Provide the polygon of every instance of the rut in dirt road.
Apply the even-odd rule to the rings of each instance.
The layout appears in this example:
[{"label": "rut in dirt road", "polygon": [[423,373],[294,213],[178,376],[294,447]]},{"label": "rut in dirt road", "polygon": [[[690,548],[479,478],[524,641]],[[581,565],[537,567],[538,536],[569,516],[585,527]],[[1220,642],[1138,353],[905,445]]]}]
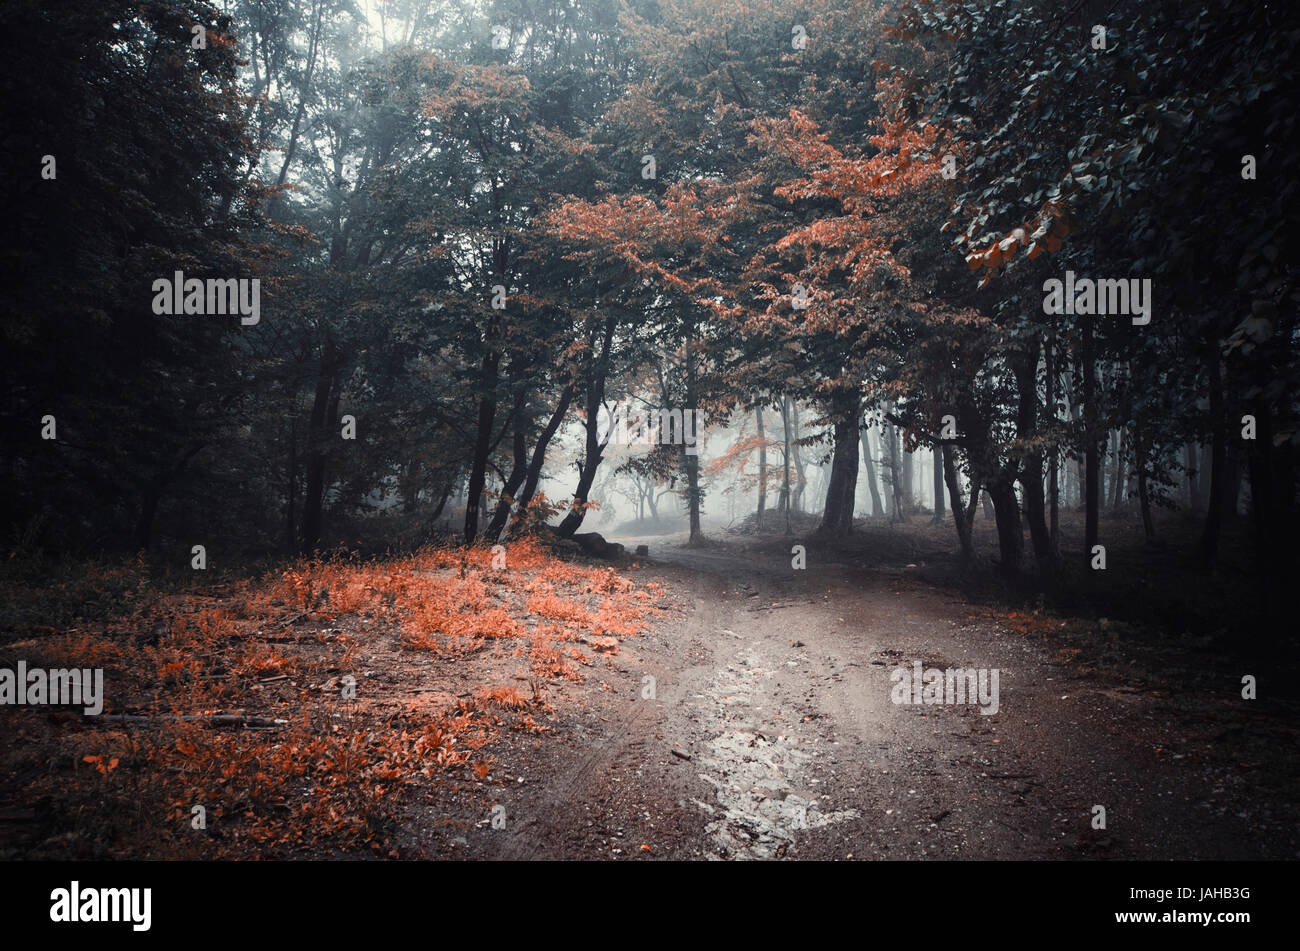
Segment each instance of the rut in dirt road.
[{"label": "rut in dirt road", "polygon": [[[1296,845],[1289,805],[1255,802],[1248,786],[1221,766],[1163,752],[1188,748],[1199,738],[1156,708],[1150,694],[1077,679],[1045,655],[1042,645],[1018,636],[953,594],[912,580],[906,570],[870,574],[810,551],[808,570],[794,570],[788,557],[752,545],[695,549],[661,538],[652,540],[655,562],[641,572],[663,578],[682,611],[645,637],[625,642],[625,675],[634,686],[653,676],[655,700],[632,699],[582,743],[583,750],[511,808],[526,818],[493,851],[502,858],[601,857],[646,853],[677,858],[1203,858],[1294,857]],[[998,712],[986,716],[978,703],[940,705],[891,702],[891,671],[922,667],[998,670]],[[1095,805],[1107,809],[1107,829],[1092,828]]]}]

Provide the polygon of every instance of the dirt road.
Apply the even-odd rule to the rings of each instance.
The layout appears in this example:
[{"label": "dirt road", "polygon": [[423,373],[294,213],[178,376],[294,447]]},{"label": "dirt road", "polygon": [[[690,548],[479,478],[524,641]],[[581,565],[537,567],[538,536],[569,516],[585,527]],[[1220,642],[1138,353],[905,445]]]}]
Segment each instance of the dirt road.
[{"label": "dirt road", "polygon": [[[520,755],[487,792],[503,816],[496,829],[485,817],[450,846],[454,855],[487,858],[807,858],[904,859],[1101,858],[1290,859],[1300,855],[1294,799],[1257,796],[1253,772],[1224,761],[1216,711],[1241,702],[1228,675],[1223,689],[1192,700],[1204,716],[1175,718],[1160,692],[1076,677],[1038,641],[1016,634],[954,593],[922,583],[909,568],[867,572],[809,548],[806,568],[796,569],[781,542],[739,542],[688,550],[679,537],[649,539],[654,560],[637,568],[638,579],[665,581],[675,608],[645,636],[626,640],[618,656],[583,685],[556,687],[557,709],[571,711],[553,737]],[[979,705],[892,703],[891,670],[917,661],[925,668],[981,668],[999,671],[999,710],[986,716]],[[1093,829],[1094,806],[1105,808],[1105,829]],[[630,548],[643,539],[619,538]]]}]

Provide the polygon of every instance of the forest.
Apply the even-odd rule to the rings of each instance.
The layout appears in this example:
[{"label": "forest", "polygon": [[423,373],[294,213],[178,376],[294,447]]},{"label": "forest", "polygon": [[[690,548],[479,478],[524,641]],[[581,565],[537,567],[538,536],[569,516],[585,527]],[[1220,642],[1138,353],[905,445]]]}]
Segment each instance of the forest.
[{"label": "forest", "polygon": [[[1268,0],[8,0],[0,12],[5,107],[0,452],[0,665],[104,671],[104,713],[3,711],[0,855],[6,858],[460,857],[491,858],[903,857],[904,819],[955,837],[939,858],[1292,858],[1299,856],[1295,584],[1300,513],[1297,71],[1300,7]],[[894,758],[917,725],[887,681],[909,677],[924,667],[1002,670],[1001,718],[945,698],[961,735],[944,771],[986,790],[996,756],[1024,756],[998,789],[906,808],[877,776],[843,793],[826,752],[870,717]],[[1053,758],[1079,717],[1110,726],[1115,789]],[[1051,713],[997,749],[986,728],[1062,694],[1093,697],[1086,712]],[[1175,816],[1124,783],[1149,769],[1206,807]],[[779,682],[810,665],[838,699],[804,711]],[[1017,799],[1038,817],[990,837],[972,830]],[[781,752],[765,774],[732,746],[737,736]],[[672,779],[616,787],[628,756]],[[22,677],[0,685],[4,704],[35,704]],[[575,759],[590,742],[605,750],[594,774]],[[568,835],[582,809],[597,826]]]}]

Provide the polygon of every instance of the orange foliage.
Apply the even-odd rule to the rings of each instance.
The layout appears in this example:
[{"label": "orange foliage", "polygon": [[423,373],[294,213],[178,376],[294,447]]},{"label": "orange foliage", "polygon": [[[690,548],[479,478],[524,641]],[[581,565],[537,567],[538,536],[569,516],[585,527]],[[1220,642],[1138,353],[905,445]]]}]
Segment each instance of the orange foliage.
[{"label": "orange foliage", "polygon": [[[338,706],[338,671],[358,670],[360,650],[371,651],[376,640],[453,657],[511,641],[528,674],[541,679],[582,680],[574,661],[590,662],[569,644],[581,635],[629,637],[640,633],[660,588],[641,590],[612,570],[564,563],[530,537],[508,544],[508,569],[494,570],[492,549],[427,548],[407,556],[370,563],[350,558],[301,560],[254,583],[233,583],[220,597],[194,592],[125,613],[96,630],[72,629],[9,644],[32,664],[105,668],[107,713],[146,714],[149,725],[114,727],[66,713],[57,728],[28,709],[14,712],[28,745],[0,749],[0,768],[13,775],[23,757],[48,760],[50,767],[26,771],[25,797],[55,796],[99,855],[158,858],[383,849],[401,792],[453,770],[484,780],[494,760],[484,753],[507,729],[539,734],[547,729],[536,717],[551,713],[535,682],[531,698],[512,686],[485,687],[441,710],[408,701],[379,703],[374,691],[362,689],[344,707]],[[220,712],[287,720],[279,729],[214,730],[202,719]],[[209,827],[224,830],[220,838],[190,833],[191,808],[203,804]]]}]

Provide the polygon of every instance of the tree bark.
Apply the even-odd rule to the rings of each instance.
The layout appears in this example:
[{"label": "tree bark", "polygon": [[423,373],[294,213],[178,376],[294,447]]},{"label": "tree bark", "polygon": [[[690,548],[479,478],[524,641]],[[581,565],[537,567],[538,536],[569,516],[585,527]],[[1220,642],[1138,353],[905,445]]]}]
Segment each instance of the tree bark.
[{"label": "tree bark", "polygon": [[974,551],[972,537],[972,527],[976,501],[981,493],[978,484],[972,482],[970,502],[964,504],[954,459],[955,449],[949,442],[942,445],[942,464],[944,477],[948,490],[963,559],[968,562],[974,560]]},{"label": "tree bark", "polygon": [[933,469],[933,504],[934,512],[932,523],[937,525],[944,521],[945,513],[942,451],[941,447],[936,445],[933,449],[932,455]]},{"label": "tree bark", "polygon": [[1112,511],[1119,512],[1125,500],[1126,468],[1124,452],[1126,448],[1125,443],[1125,430],[1122,426],[1114,432],[1114,473],[1111,504]]},{"label": "tree bark", "polygon": [[408,463],[402,478],[401,492],[403,513],[408,516],[414,513],[418,502],[420,470],[421,468],[419,460],[413,458]]},{"label": "tree bark", "polygon": [[326,444],[330,423],[328,417],[331,406],[337,406],[337,376],[340,370],[340,354],[331,337],[327,336],[323,346],[309,426],[309,447],[302,519],[302,552],[310,554],[319,546],[323,523],[323,503],[326,469]]},{"label": "tree bark", "polygon": [[781,408],[783,431],[783,475],[779,506],[784,514],[786,535],[791,534],[791,518],[790,511],[791,495],[790,472],[791,435],[790,400],[789,395],[782,395]]},{"label": "tree bark", "polygon": [[1203,442],[1198,445],[1197,461],[1198,459],[1197,473],[1200,492],[1200,505],[1203,510],[1206,506],[1210,483],[1210,475],[1212,468],[1212,450],[1210,442]]},{"label": "tree bark", "polygon": [[994,506],[1000,556],[999,572],[1007,576],[1013,576],[1019,573],[1021,556],[1023,551],[1023,533],[1019,505],[1016,498],[1010,473],[1002,470],[988,488],[988,493]]},{"label": "tree bark", "polygon": [[841,536],[851,534],[858,471],[859,415],[859,394],[855,391],[840,391],[831,404],[834,415],[834,448],[830,478],[828,483],[822,523],[817,530],[821,533]]},{"label": "tree bark", "polygon": [[518,513],[521,517],[534,496],[545,461],[547,450],[550,442],[562,424],[574,395],[574,385],[568,382],[562,392],[560,399],[547,424],[538,438],[528,468],[523,488],[517,502]]},{"label": "tree bark", "polygon": [[430,525],[441,515],[450,496],[455,482],[454,478],[448,480],[443,490],[441,491],[438,503],[428,519]]},{"label": "tree bark", "polygon": [[516,424],[513,436],[512,456],[513,460],[511,470],[504,483],[492,519],[485,532],[486,538],[492,541],[498,540],[506,525],[515,496],[526,477],[528,462],[526,440],[521,426]]},{"label": "tree bark", "polygon": [[902,454],[902,511],[908,515],[913,514],[916,509],[914,485],[914,453],[904,450]]},{"label": "tree bark", "polygon": [[803,498],[806,486],[806,465],[799,442],[800,436],[800,423],[798,405],[796,400],[791,399],[790,404],[793,433],[792,451],[794,455],[796,482],[793,487],[792,504],[795,511],[803,512]]},{"label": "tree bark", "polygon": [[297,417],[295,416],[291,424],[289,439],[288,480],[287,489],[285,553],[290,554],[294,553],[296,542],[298,537],[296,519],[298,475],[296,433]]},{"label": "tree bark", "polygon": [[599,355],[593,355],[588,364],[586,395],[586,431],[585,452],[577,486],[570,509],[557,529],[557,534],[564,539],[572,536],[584,520],[589,493],[602,457],[604,445],[598,440],[599,412],[603,405],[609,359],[617,318],[611,315],[606,318]]},{"label": "tree bark", "polygon": [[886,430],[886,437],[888,444],[888,459],[890,476],[891,514],[891,521],[906,522],[908,518],[901,483],[901,469],[899,457],[899,442],[896,427],[890,422]]},{"label": "tree bark", "polygon": [[[687,495],[690,529],[689,544],[701,544],[704,540],[701,521],[703,495],[699,480],[699,456],[687,453],[684,438],[682,450],[687,480]],[[686,405],[684,409],[692,412],[696,421],[697,451],[702,433],[699,424],[697,375],[695,359],[695,323],[693,319],[687,322],[684,335],[684,360],[686,368]]]},{"label": "tree bark", "polygon": [[465,508],[464,543],[469,546],[474,543],[478,535],[482,494],[486,485],[486,472],[489,459],[497,406],[496,393],[500,355],[494,346],[490,345],[481,362],[479,377],[480,390],[476,429],[476,437],[469,478]]},{"label": "tree bark", "polygon": [[755,413],[759,446],[759,474],[756,524],[757,530],[761,533],[763,517],[766,506],[767,482],[767,464],[766,439],[762,409],[762,405],[755,405]]},{"label": "tree bark", "polygon": [[1096,380],[1091,347],[1092,341],[1090,323],[1085,322],[1082,333],[1082,355],[1081,363],[1085,450],[1084,458],[1085,557],[1091,565],[1092,551],[1099,539],[1099,504],[1100,494],[1098,412],[1096,401]]},{"label": "tree bark", "polygon": [[871,513],[873,517],[883,515],[884,510],[877,484],[876,470],[870,447],[869,430],[864,421],[860,431],[860,437],[862,452],[862,456],[866,472],[866,477],[872,503]]},{"label": "tree bark", "polygon": [[[1045,519],[1045,502],[1043,492],[1043,455],[1040,450],[1026,453],[1019,466],[1019,477],[1025,504],[1025,516],[1029,523],[1036,564],[1041,577],[1047,578],[1054,574],[1055,568],[1050,537]],[[1033,351],[1016,354],[1011,361],[1018,388],[1017,437],[1025,445],[1033,443],[1037,436],[1038,418],[1037,385],[1038,349],[1036,345]]]},{"label": "tree bark", "polygon": [[1143,468],[1139,468],[1137,476],[1138,486],[1138,492],[1145,539],[1148,544],[1155,543],[1155,533],[1148,489],[1146,474]]}]

